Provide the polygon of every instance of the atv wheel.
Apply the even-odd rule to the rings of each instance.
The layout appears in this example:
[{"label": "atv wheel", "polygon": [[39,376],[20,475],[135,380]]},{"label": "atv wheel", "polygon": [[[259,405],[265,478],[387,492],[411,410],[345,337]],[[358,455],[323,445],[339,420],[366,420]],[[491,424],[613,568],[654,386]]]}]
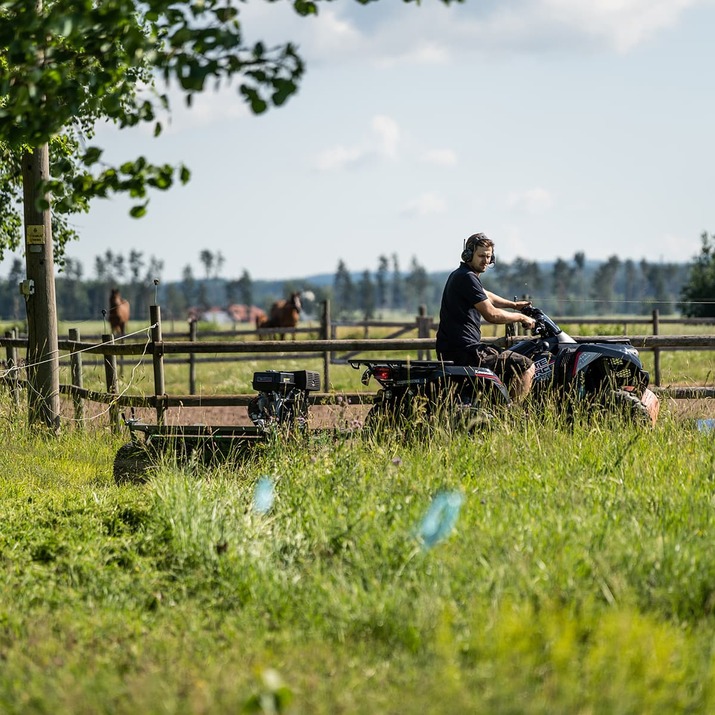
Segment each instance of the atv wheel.
[{"label": "atv wheel", "polygon": [[151,455],[146,447],[136,443],[132,442],[121,446],[115,457],[113,468],[113,474],[116,484],[137,483],[143,483],[147,481],[147,472],[152,463]]},{"label": "atv wheel", "polygon": [[430,417],[424,398],[408,394],[396,400],[387,400],[374,404],[366,416],[364,427],[373,432],[387,429],[391,431],[408,432],[421,429],[426,424]]},{"label": "atv wheel", "polygon": [[394,427],[397,415],[394,405],[389,405],[386,403],[377,403],[372,406],[365,417],[363,428],[371,432],[376,432],[387,427]]},{"label": "atv wheel", "polygon": [[496,414],[491,410],[481,407],[472,407],[463,411],[459,416],[461,425],[470,433],[475,431],[488,430],[494,426],[496,419]]}]

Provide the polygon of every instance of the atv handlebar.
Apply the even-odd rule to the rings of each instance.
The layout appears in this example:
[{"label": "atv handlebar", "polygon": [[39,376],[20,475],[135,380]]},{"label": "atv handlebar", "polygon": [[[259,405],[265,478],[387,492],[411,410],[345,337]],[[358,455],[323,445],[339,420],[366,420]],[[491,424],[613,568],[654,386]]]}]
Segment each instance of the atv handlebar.
[{"label": "atv handlebar", "polygon": [[530,305],[523,308],[520,312],[535,320],[535,325],[532,332],[542,337],[546,337],[555,336],[562,332],[559,326],[547,315],[540,309],[540,308]]}]

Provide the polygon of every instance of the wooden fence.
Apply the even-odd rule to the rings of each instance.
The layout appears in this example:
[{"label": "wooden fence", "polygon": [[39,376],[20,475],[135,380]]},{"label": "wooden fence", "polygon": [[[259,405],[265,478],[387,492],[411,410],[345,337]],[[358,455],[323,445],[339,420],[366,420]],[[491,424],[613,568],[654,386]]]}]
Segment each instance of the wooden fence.
[{"label": "wooden fence", "polygon": [[[280,353],[283,360],[298,356],[315,358],[316,352],[323,357],[323,385],[330,385],[330,367],[337,362],[344,363],[351,357],[363,352],[385,352],[400,351],[415,354],[417,359],[429,359],[434,348],[432,319],[420,312],[415,323],[387,324],[398,328],[398,332],[384,338],[338,339],[333,337],[337,324],[330,322],[328,308],[321,327],[322,337],[317,339],[231,341],[223,340],[198,340],[195,332],[189,334],[189,339],[167,340],[163,336],[160,306],[150,306],[150,341],[141,343],[125,341],[117,342],[109,335],[102,335],[100,343],[83,341],[76,329],[69,330],[69,340],[58,340],[58,350],[69,354],[71,384],[60,384],[60,393],[71,397],[74,404],[75,418],[81,421],[84,415],[84,400],[107,404],[112,428],[118,428],[121,408],[138,407],[155,409],[158,423],[163,423],[167,409],[173,407],[246,406],[253,395],[222,395],[210,396],[194,394],[196,359],[200,355],[227,356],[222,359],[236,360],[246,356],[254,359]],[[119,394],[117,360],[133,356],[150,356],[153,368],[154,394],[150,396]],[[683,349],[715,349],[715,336],[681,335],[662,336],[658,334],[659,318],[653,315],[653,335],[628,336],[630,343],[640,350],[652,350],[657,357],[662,350]],[[2,379],[11,392],[15,402],[19,407],[21,389],[27,382],[19,376],[24,363],[19,356],[20,349],[27,351],[27,340],[8,332],[0,341],[6,352],[6,367]],[[166,395],[164,365],[171,356],[186,355],[181,361],[189,365],[189,395]],[[83,385],[83,359],[84,355],[99,355],[104,366],[107,392],[88,390]],[[676,399],[715,398],[715,387],[660,388],[660,375],[657,367],[654,382],[656,391]],[[370,403],[374,394],[341,394],[319,393],[311,395],[311,402],[326,404],[341,401],[345,404]],[[500,347],[507,347],[524,337],[485,336],[484,340]],[[573,337],[578,343],[613,339],[613,335]],[[386,323],[370,322],[350,324],[363,326],[366,330],[373,326],[385,327]],[[404,339],[403,334],[416,328],[420,337]],[[595,324],[605,324],[606,320],[596,319]]]}]

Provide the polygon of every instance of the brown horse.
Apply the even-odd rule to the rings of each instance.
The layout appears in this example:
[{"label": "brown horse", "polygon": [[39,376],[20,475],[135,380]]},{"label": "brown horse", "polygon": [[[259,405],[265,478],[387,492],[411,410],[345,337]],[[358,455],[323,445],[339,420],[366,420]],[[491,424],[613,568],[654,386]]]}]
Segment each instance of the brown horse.
[{"label": "brown horse", "polygon": [[130,305],[128,301],[122,297],[119,290],[115,288],[111,291],[109,301],[109,308],[108,317],[111,330],[113,335],[120,337],[126,335],[126,327],[130,317]]},{"label": "brown horse", "polygon": [[[258,316],[256,319],[256,329],[275,328],[295,328],[298,322],[302,308],[299,292],[293,292],[288,299],[278,301],[273,303],[268,317]],[[278,331],[278,335],[280,339],[285,339],[285,332]],[[292,337],[295,339],[295,332]]]}]

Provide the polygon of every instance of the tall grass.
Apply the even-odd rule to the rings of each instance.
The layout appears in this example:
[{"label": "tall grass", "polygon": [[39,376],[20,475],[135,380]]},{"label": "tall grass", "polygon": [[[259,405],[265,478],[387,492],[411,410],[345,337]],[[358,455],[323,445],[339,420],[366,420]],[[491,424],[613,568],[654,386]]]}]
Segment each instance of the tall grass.
[{"label": "tall grass", "polygon": [[[310,713],[572,713],[713,712],[713,645],[715,641],[715,531],[712,503],[715,457],[714,437],[665,414],[655,430],[637,431],[624,424],[566,423],[552,413],[498,422],[489,430],[471,435],[439,428],[407,442],[392,435],[315,435],[302,444],[276,443],[247,461],[178,466],[169,456],[158,463],[145,486],[116,486],[111,479],[112,457],[122,440],[104,432],[62,434],[58,439],[28,432],[0,402],[0,711],[10,713],[207,713],[248,711]],[[420,538],[420,525],[437,492],[459,492],[464,499],[454,530],[430,549]],[[262,476],[273,480],[275,499],[267,514],[255,510],[255,488]]]}]

